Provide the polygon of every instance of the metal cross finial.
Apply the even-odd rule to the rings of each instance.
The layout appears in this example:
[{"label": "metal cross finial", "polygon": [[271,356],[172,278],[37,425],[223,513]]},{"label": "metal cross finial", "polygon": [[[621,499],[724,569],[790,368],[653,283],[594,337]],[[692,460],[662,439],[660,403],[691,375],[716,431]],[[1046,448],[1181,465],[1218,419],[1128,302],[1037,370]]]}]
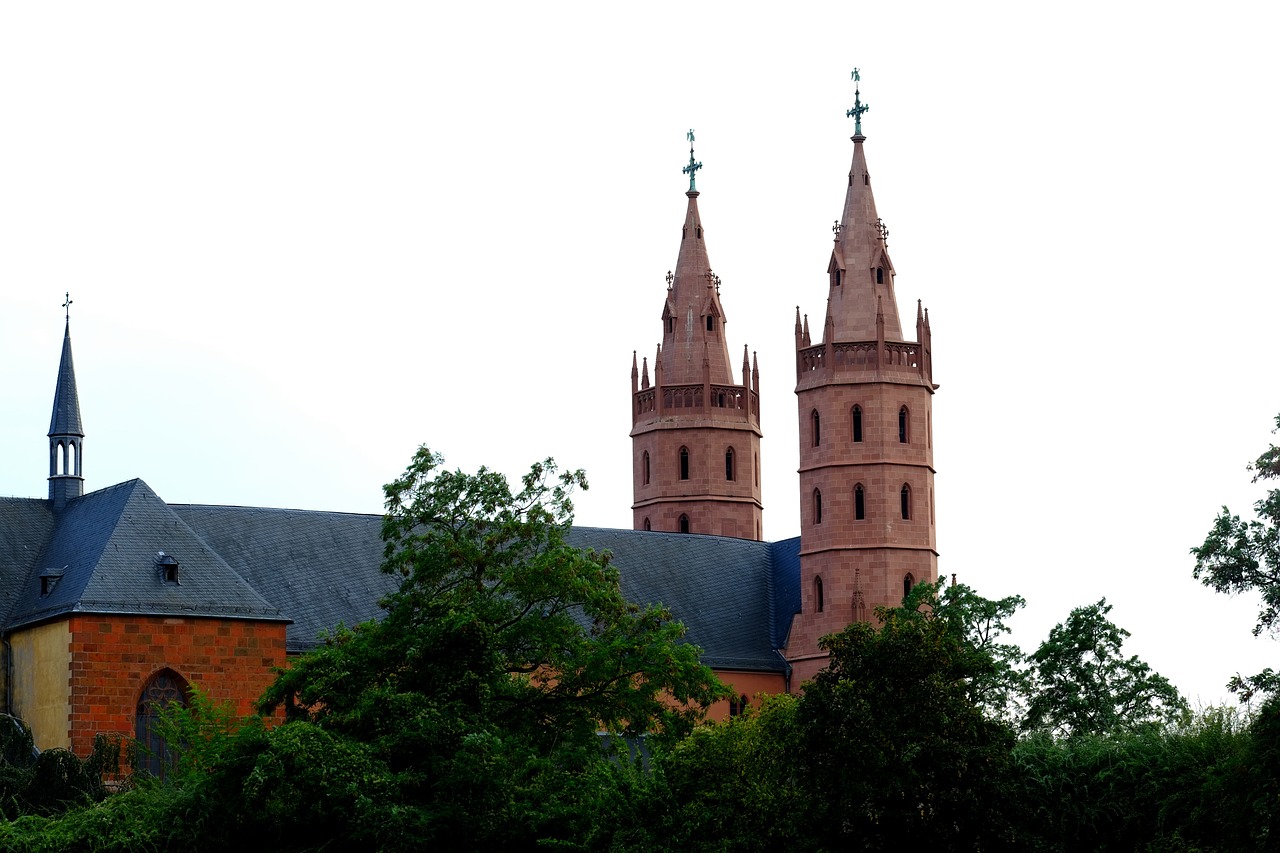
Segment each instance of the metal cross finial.
[{"label": "metal cross finial", "polygon": [[876,228],[881,240],[884,241],[886,248],[887,246],[887,238],[889,234],[889,231],[882,218],[877,218]]},{"label": "metal cross finial", "polygon": [[690,157],[688,165],[681,169],[683,173],[689,175],[690,181],[689,192],[697,192],[695,183],[696,171],[702,168],[702,164],[695,161],[693,144],[694,140],[694,130],[690,129],[687,134],[687,138],[690,143]]},{"label": "metal cross finial", "polygon": [[69,296],[69,292],[65,292],[65,300],[63,305],[65,313],[65,318],[69,323],[69,306],[74,303]]},{"label": "metal cross finial", "polygon": [[835,220],[832,228],[833,234],[838,238],[841,232],[841,224],[839,220]]},{"label": "metal cross finial", "polygon": [[669,270],[666,275],[666,281],[669,289],[672,287],[674,278],[673,272]]},{"label": "metal cross finial", "polygon": [[861,123],[862,115],[869,111],[869,105],[863,104],[860,100],[860,87],[857,85],[860,80],[860,70],[855,68],[851,76],[855,82],[855,103],[854,107],[848,110],[846,116],[855,118],[855,136],[862,136]]}]

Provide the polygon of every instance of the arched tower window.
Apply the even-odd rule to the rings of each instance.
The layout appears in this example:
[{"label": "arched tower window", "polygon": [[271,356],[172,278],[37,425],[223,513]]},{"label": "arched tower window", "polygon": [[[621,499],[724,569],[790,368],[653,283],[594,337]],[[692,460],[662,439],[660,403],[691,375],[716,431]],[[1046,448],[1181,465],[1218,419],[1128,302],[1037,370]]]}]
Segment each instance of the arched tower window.
[{"label": "arched tower window", "polygon": [[884,284],[884,272],[883,267],[876,267],[876,284]]},{"label": "arched tower window", "polygon": [[855,520],[865,520],[865,490],[862,484],[860,483],[855,485],[854,492],[855,516]]},{"label": "arched tower window", "polygon": [[725,472],[727,481],[735,481],[735,467],[734,452],[732,446],[726,450],[725,459]]},{"label": "arched tower window", "polygon": [[650,463],[650,455],[648,451],[644,451],[642,458],[642,481],[643,485],[649,485],[650,483],[651,468]]},{"label": "arched tower window", "polygon": [[858,443],[863,441],[863,412],[860,405],[855,405],[852,410],[852,438],[853,442]]},{"label": "arched tower window", "polygon": [[678,521],[679,529],[679,533],[686,534],[690,533],[690,521],[687,514],[681,514]]},{"label": "arched tower window", "polygon": [[815,576],[814,583],[815,607],[816,612],[823,612],[824,608],[824,597],[823,582],[820,576]]},{"label": "arched tower window", "polygon": [[820,490],[815,489],[813,493],[813,501],[814,523],[821,524],[823,516],[822,509],[822,495]]},{"label": "arched tower window", "polygon": [[903,597],[906,597],[914,586],[914,579],[912,574],[908,573],[903,577]]},{"label": "arched tower window", "polygon": [[821,440],[820,415],[816,409],[811,412],[812,436],[812,446],[820,446]]},{"label": "arched tower window", "polygon": [[898,415],[898,437],[900,443],[909,443],[910,438],[909,433],[909,411],[905,405],[900,408]]},{"label": "arched tower window", "polygon": [[647,531],[651,531],[651,521],[649,517],[645,517],[643,520],[643,530]]},{"label": "arched tower window", "polygon": [[157,723],[160,710],[173,705],[184,708],[188,703],[188,686],[185,680],[171,669],[165,668],[154,674],[143,688],[138,699],[136,721],[136,735],[139,751],[137,759],[138,769],[162,779],[173,764],[173,757],[171,749],[159,732]]},{"label": "arched tower window", "polygon": [[905,520],[910,520],[911,516],[911,491],[909,485],[904,483],[901,489],[900,495],[901,505],[901,517]]},{"label": "arched tower window", "polygon": [[679,480],[689,480],[689,448],[681,446],[679,453]]}]

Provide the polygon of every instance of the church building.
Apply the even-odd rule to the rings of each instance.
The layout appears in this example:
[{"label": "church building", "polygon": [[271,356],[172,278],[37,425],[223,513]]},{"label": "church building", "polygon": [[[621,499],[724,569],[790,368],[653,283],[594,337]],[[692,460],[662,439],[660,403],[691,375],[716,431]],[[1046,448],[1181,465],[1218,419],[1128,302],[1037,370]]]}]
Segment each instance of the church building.
[{"label": "church building", "polygon": [[[853,151],[843,212],[827,264],[827,308],[817,343],[798,307],[795,319],[797,412],[800,424],[800,536],[774,543],[762,542],[760,369],[745,344],[736,383],[720,286],[709,260],[706,229],[699,213],[692,131],[686,208],[675,265],[662,296],[660,341],[652,359],[632,360],[633,530],[574,527],[572,544],[611,552],[629,600],[666,603],[737,698],[711,710],[713,719],[734,714],[757,693],[795,691],[826,664],[818,639],[897,601],[912,584],[936,579],[931,402],[934,391],[928,315],[917,306],[914,342],[903,338],[885,227],[876,213],[860,124],[866,108],[855,90]],[[98,733],[131,735],[150,743],[155,707],[188,698],[191,685],[246,714],[289,657],[315,647],[323,630],[372,618],[395,579],[382,573],[381,515],[167,503],[140,479],[85,492],[85,428],[78,401],[68,313],[54,390],[47,498],[0,498],[0,707],[29,723],[39,748],[64,747],[86,755]]]}]

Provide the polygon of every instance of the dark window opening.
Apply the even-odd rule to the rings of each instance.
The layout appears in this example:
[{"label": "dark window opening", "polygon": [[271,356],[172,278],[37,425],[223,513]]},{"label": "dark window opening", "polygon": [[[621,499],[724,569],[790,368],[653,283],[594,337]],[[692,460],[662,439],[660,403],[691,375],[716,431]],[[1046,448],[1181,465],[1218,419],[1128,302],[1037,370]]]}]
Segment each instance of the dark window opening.
[{"label": "dark window opening", "polygon": [[865,520],[865,490],[861,484],[857,484],[854,491],[855,503],[855,520]]},{"label": "dark window opening", "polygon": [[863,413],[860,406],[854,405],[852,412],[852,426],[853,440],[855,443],[863,441]]},{"label": "dark window opening", "polygon": [[884,272],[882,267],[877,267],[876,272],[876,284],[884,284]]},{"label": "dark window opening", "polygon": [[909,433],[908,429],[909,421],[909,412],[904,405],[898,413],[898,437],[900,443],[909,443]]},{"label": "dark window opening", "polygon": [[707,331],[714,331],[715,327],[715,321],[713,316],[707,316],[706,321],[706,325]]},{"label": "dark window opening", "polygon": [[816,612],[823,612],[824,608],[824,594],[823,583],[821,577],[815,577],[815,596]]},{"label": "dark window opening", "polygon": [[668,334],[674,332],[674,318],[668,318],[666,322],[666,330]]},{"label": "dark window opening", "polygon": [[864,185],[869,186],[869,173],[864,173]]},{"label": "dark window opening", "polygon": [[910,497],[911,495],[909,486],[905,483],[900,491],[901,509],[901,517],[905,520],[910,520],[911,516]]},{"label": "dark window opening", "polygon": [[702,229],[700,225],[696,227],[696,237],[701,240],[702,234]]},{"label": "dark window opening", "polygon": [[815,447],[820,445],[821,434],[820,425],[820,414],[815,410],[811,413],[812,429],[812,443]]},{"label": "dark window opening", "polygon": [[732,448],[730,448],[726,451],[725,462],[726,481],[732,481],[735,479],[734,460],[734,453]]},{"label": "dark window opening", "polygon": [[814,518],[815,524],[822,524],[822,496],[820,490],[814,490]]},{"label": "dark window opening", "polygon": [[690,522],[689,518],[686,514],[682,514],[679,518],[679,533],[686,534],[690,533]]},{"label": "dark window opening", "polygon": [[647,531],[651,531],[651,523],[650,518],[646,517],[643,521],[643,530]]},{"label": "dark window opening", "polygon": [[175,761],[172,749],[160,733],[158,718],[163,709],[171,706],[186,707],[188,703],[186,682],[172,670],[164,669],[154,675],[144,688],[138,701],[136,721],[137,755],[137,770],[163,779]]},{"label": "dark window opening", "polygon": [[737,696],[731,696],[729,700],[729,714],[731,718],[737,717],[741,712]]},{"label": "dark window opening", "polygon": [[650,456],[648,451],[643,452],[642,465],[642,479],[643,485],[650,485],[651,473]]},{"label": "dark window opening", "polygon": [[679,479],[684,480],[689,480],[689,452],[686,447],[682,447],[679,452]]},{"label": "dark window opening", "polygon": [[909,594],[914,585],[914,580],[912,575],[908,573],[903,579],[903,594],[904,598]]}]

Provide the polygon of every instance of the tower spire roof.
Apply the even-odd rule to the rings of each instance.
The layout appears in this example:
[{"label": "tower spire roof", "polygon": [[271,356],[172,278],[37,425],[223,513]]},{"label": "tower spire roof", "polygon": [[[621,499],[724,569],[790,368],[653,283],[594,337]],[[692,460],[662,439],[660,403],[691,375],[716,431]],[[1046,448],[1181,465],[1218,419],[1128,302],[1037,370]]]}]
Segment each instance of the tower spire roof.
[{"label": "tower spire roof", "polygon": [[66,308],[64,338],[55,391],[49,436],[72,436],[83,437],[84,433],[81,418],[69,330],[69,307],[72,302],[68,294],[63,307]]},{"label": "tower spire roof", "polygon": [[694,175],[703,165],[694,159],[692,146],[693,134],[691,129],[687,135],[691,143],[690,162],[682,171],[690,176],[690,189],[685,193],[688,199],[679,252],[674,272],[668,274],[667,301],[663,312],[665,345],[662,349],[661,358],[664,380],[668,384],[702,383],[704,362],[710,369],[710,381],[714,383],[733,384],[732,371],[724,329],[725,315],[719,297],[720,280],[710,265],[697,199],[699,195],[694,183]]},{"label": "tower spire roof", "polygon": [[[886,340],[903,340],[893,286],[894,268],[887,252],[888,231],[877,212],[864,151],[861,118],[870,107],[860,101],[860,90],[855,88],[855,107],[847,111],[847,116],[855,119],[854,149],[842,217],[835,227],[835,244],[829,271],[831,278],[831,293],[828,302],[828,316],[833,322],[836,340],[870,340],[876,338],[877,303],[882,301]],[[861,78],[856,68],[853,74],[855,85]]]}]

